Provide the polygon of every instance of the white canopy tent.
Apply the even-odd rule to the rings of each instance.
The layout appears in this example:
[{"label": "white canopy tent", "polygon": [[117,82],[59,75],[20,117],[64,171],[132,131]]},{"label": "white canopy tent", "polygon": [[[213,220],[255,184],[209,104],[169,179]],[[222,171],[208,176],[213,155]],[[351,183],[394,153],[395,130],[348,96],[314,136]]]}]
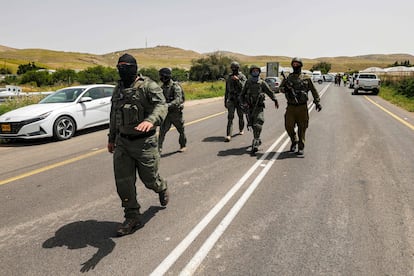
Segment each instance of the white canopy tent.
[{"label": "white canopy tent", "polygon": [[387,72],[383,69],[379,67],[371,67],[367,68],[363,70],[359,71],[361,72],[370,73],[383,73]]}]

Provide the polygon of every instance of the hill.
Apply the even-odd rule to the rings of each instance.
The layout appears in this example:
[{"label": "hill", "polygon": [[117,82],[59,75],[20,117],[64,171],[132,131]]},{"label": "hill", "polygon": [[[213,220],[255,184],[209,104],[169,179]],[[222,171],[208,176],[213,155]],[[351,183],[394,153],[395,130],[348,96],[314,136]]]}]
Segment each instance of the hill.
[{"label": "hill", "polygon": [[[84,69],[98,65],[114,67],[120,55],[127,52],[137,58],[140,67],[153,67],[157,68],[166,67],[176,67],[188,69],[192,66],[190,61],[204,57],[210,53],[198,53],[194,51],[167,46],[160,46],[148,48],[129,49],[100,55],[85,53],[69,52],[40,49],[17,49],[0,45],[0,67],[7,67],[16,73],[18,65],[34,62],[39,66],[51,69],[58,69],[62,68],[73,69]],[[349,57],[344,56],[338,57],[323,57],[312,59],[303,58],[305,69],[310,69],[312,65],[322,61],[330,63],[332,67],[331,71],[361,70],[365,68],[374,66],[379,67],[385,67],[397,61],[399,62],[409,60],[411,64],[414,64],[414,56],[407,54],[390,54],[388,55],[369,55]],[[268,61],[279,61],[281,66],[290,66],[290,61],[292,57],[282,56],[251,56],[225,51],[219,51],[218,53],[234,58],[243,64],[256,64],[263,67]]]}]

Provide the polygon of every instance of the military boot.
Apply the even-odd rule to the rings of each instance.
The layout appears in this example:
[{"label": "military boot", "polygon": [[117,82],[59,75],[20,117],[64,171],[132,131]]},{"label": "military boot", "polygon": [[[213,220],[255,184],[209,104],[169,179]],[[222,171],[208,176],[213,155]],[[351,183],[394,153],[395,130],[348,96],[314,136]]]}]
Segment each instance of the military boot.
[{"label": "military boot", "polygon": [[290,152],[293,153],[296,151],[297,145],[298,143],[295,141],[294,143],[293,141],[290,148]]},{"label": "military boot", "polygon": [[131,234],[136,231],[137,226],[141,225],[141,222],[139,218],[126,218],[124,222],[119,226],[117,230],[117,234],[118,236],[122,236],[126,235]]},{"label": "military boot", "polygon": [[166,206],[168,204],[169,200],[169,194],[167,189],[165,189],[165,190],[158,193],[159,195],[159,199],[161,206]]},{"label": "military boot", "polygon": [[253,139],[252,144],[251,148],[252,146],[251,154],[254,155],[255,155],[255,153],[259,150],[258,148],[261,143],[260,139]]},{"label": "military boot", "polygon": [[304,156],[304,150],[303,149],[299,149],[296,154],[297,156],[298,157],[303,158]]}]

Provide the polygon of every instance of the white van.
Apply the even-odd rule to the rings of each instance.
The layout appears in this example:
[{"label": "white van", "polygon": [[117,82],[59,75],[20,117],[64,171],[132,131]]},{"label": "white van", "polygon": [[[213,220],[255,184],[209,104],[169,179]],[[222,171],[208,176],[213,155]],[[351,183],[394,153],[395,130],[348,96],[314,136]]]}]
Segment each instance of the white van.
[{"label": "white van", "polygon": [[312,81],[315,82],[319,82],[317,83],[322,84],[323,80],[323,77],[321,71],[316,71],[316,70],[312,72]]}]

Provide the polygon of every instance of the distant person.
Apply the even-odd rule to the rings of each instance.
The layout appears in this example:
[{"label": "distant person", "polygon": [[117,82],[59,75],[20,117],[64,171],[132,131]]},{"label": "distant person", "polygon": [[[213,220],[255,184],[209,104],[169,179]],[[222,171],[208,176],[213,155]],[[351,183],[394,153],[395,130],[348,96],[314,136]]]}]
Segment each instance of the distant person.
[{"label": "distant person", "polygon": [[260,136],[264,122],[265,95],[266,93],[269,97],[274,102],[276,110],[279,106],[279,105],[274,93],[270,88],[266,82],[260,78],[261,68],[255,65],[252,65],[249,70],[250,77],[246,82],[242,90],[241,95],[241,101],[243,105],[247,107],[248,112],[247,116],[249,117],[248,122],[249,126],[253,127],[253,138],[251,148],[251,154],[254,155],[260,149],[258,148],[261,144]]},{"label": "distant person", "polygon": [[[318,93],[314,86],[310,77],[302,73],[303,62],[300,58],[296,57],[292,59],[291,64],[293,72],[289,74],[287,78],[283,80],[280,86],[280,91],[285,94],[287,101],[287,106],[285,114],[285,128],[290,138],[291,142],[290,152],[295,153],[296,149],[298,148],[296,153],[298,157],[304,157],[305,137],[306,129],[308,128],[309,116],[307,103],[308,101],[308,91],[311,91],[314,100],[316,111],[321,111],[322,107],[320,104],[320,98]],[[296,124],[298,128],[298,134],[296,134],[295,129]]]},{"label": "distant person", "polygon": [[336,79],[336,83],[339,87],[341,84],[341,78],[342,78],[340,74],[338,74],[340,73],[336,74],[335,79]]},{"label": "distant person", "polygon": [[119,58],[117,66],[120,79],[112,95],[107,149],[113,156],[113,162],[116,186],[118,194],[122,202],[125,220],[116,232],[120,236],[130,234],[141,224],[140,217],[140,206],[137,200],[136,178],[137,174],[146,187],[158,193],[160,204],[165,207],[169,201],[169,194],[167,188],[167,183],[159,174],[159,161],[158,140],[156,134],[156,126],[162,122],[167,114],[167,105],[161,88],[149,78],[137,74],[138,66],[135,58],[127,53]]},{"label": "distant person", "polygon": [[161,153],[164,140],[166,134],[170,129],[172,124],[176,128],[179,134],[179,141],[180,147],[179,152],[183,152],[186,151],[186,147],[187,139],[184,130],[184,121],[183,117],[184,99],[183,90],[181,86],[178,82],[172,80],[172,72],[170,68],[161,68],[159,71],[159,75],[162,85],[161,87],[167,103],[168,107],[168,113],[164,121],[160,125],[158,145],[159,147],[159,152]]},{"label": "distant person", "polygon": [[345,87],[347,85],[348,77],[345,73],[342,78],[344,85]]},{"label": "distant person", "polygon": [[228,76],[226,81],[224,101],[224,104],[228,111],[227,120],[228,118],[225,142],[229,142],[231,140],[233,128],[233,121],[236,110],[237,112],[238,120],[239,134],[242,135],[243,133],[245,123],[244,118],[244,114],[239,101],[240,95],[243,87],[247,79],[245,75],[239,70],[240,68],[239,62],[233,61],[230,66],[232,72]]}]

